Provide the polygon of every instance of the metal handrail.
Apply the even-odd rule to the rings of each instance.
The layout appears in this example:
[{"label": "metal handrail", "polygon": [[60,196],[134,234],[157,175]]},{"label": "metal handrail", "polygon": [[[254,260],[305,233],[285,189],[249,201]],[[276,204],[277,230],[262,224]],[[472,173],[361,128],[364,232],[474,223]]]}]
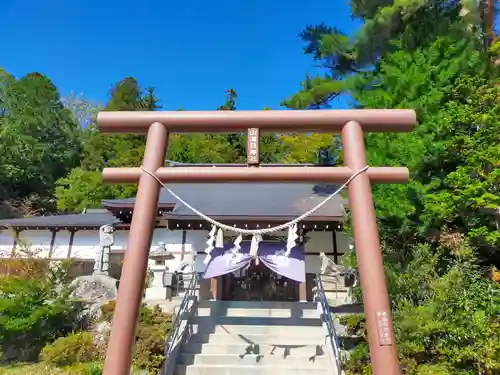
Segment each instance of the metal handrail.
[{"label": "metal handrail", "polygon": [[317,283],[316,300],[320,303],[326,325],[328,332],[328,336],[330,340],[334,354],[338,373],[336,374],[341,375],[342,373],[342,360],[340,346],[340,342],[338,334],[337,334],[334,322],[332,318],[332,314],[326,295],[323,283],[321,279],[321,274],[317,273],[316,276]]},{"label": "metal handrail", "polygon": [[192,278],[187,288],[177,312],[173,317],[173,322],[172,327],[166,340],[165,347],[165,353],[166,361],[168,362],[169,357],[175,347],[174,343],[178,342],[177,341],[184,333],[181,329],[182,316],[187,313],[190,306],[190,302],[196,294],[198,282],[198,273],[194,272],[191,274]]}]

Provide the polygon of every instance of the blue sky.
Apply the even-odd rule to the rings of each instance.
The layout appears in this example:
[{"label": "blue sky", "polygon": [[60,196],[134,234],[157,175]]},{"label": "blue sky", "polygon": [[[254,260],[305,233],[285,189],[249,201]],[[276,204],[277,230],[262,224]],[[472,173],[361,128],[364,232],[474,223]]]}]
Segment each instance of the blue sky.
[{"label": "blue sky", "polygon": [[[325,22],[351,33],[359,26],[350,19],[348,0],[189,0],[179,1],[156,0],[0,0],[2,47],[0,51],[0,66],[18,77],[34,70],[50,77],[64,96],[72,90],[92,100],[104,102],[111,85],[127,76],[135,76],[143,87],[155,86],[164,109],[212,110],[224,102],[224,91],[231,87],[239,92],[238,109],[279,108],[279,102],[299,89],[299,83],[307,72],[314,72],[313,61],[302,53],[303,44],[298,36],[306,24]],[[337,103],[335,107],[344,108],[346,103]]]}]

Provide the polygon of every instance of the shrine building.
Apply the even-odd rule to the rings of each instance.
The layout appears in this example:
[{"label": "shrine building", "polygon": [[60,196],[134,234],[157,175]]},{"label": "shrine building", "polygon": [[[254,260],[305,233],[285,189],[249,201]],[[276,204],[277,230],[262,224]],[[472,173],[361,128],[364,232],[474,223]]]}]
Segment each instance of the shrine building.
[{"label": "shrine building", "polygon": [[[149,281],[145,296],[146,301],[160,301],[167,298],[168,275],[177,272],[187,275],[196,272],[200,274],[202,298],[222,300],[250,300],[313,301],[314,277],[322,267],[321,253],[340,265],[352,242],[342,231],[347,200],[339,195],[335,196],[313,214],[298,223],[296,246],[291,251],[289,262],[279,262],[276,255],[282,254],[287,242],[287,231],[263,235],[256,256],[249,256],[250,237],[243,236],[241,247],[242,258],[233,263],[224,261],[224,251],[233,247],[237,234],[224,231],[224,247],[215,249],[207,262],[207,242],[212,226],[163,189],[160,194],[155,228],[149,256]],[[110,262],[109,275],[119,280],[135,201],[133,198],[103,201],[101,209],[86,209],[83,213],[0,220],[0,257],[9,258],[22,248],[29,248],[36,256],[54,261],[71,259],[73,277],[92,274],[96,257],[101,252],[99,230],[103,225],[110,225],[115,229]],[[339,188],[335,185],[300,183],[220,183],[202,184],[168,184],[169,188],[185,201],[214,220],[237,228],[252,229],[272,227],[289,222],[310,210]]]}]

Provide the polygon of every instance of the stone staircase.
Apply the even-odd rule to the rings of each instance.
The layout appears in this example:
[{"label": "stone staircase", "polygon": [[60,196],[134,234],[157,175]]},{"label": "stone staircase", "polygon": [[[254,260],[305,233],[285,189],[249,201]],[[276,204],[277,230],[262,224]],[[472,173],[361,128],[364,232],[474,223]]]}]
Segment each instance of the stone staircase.
[{"label": "stone staircase", "polygon": [[326,331],[323,327],[320,315],[314,303],[230,301],[201,301],[197,309],[197,313],[188,320],[193,332],[181,349],[176,359],[175,375],[297,375],[301,374],[316,375],[338,375]]}]

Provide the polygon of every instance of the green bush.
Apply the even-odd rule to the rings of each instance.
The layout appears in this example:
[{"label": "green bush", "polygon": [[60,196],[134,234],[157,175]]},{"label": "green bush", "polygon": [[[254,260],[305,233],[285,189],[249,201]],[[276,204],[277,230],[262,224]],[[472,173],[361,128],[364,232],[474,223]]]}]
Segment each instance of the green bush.
[{"label": "green bush", "polygon": [[116,304],[116,300],[112,300],[105,303],[100,307],[101,313],[101,318],[103,321],[110,322],[112,321],[113,316]]},{"label": "green bush", "polygon": [[148,325],[161,326],[165,328],[170,326],[172,322],[172,316],[163,312],[159,306],[157,305],[151,308],[143,304],[140,311],[140,323],[144,325]]},{"label": "green bush", "polygon": [[366,320],[364,314],[354,314],[352,315],[343,316],[339,317],[339,322],[346,327],[348,335],[357,336],[365,339],[367,334],[366,329]]},{"label": "green bush", "polygon": [[166,339],[168,332],[162,325],[142,325],[138,327],[136,336],[135,351],[133,361],[134,367],[150,371],[154,371],[160,369],[165,359],[164,352]]},{"label": "green bush", "polygon": [[49,264],[34,258],[15,258],[7,260],[2,260],[0,276],[0,354],[0,360],[4,362],[27,361],[36,360],[43,346],[59,337],[67,334],[75,329],[79,321],[80,307],[71,301],[71,289],[68,275],[69,263]]},{"label": "green bush", "polygon": [[[165,341],[170,331],[172,323],[172,316],[163,312],[159,306],[149,307],[144,303],[140,308],[139,324],[136,335],[135,346],[135,350],[133,360],[134,367],[151,372],[158,370],[162,365],[165,359],[164,352]],[[101,306],[102,320],[111,322],[115,307],[115,301],[111,301]]]},{"label": "green bush", "polygon": [[102,375],[103,373],[103,369],[101,365],[99,364],[94,364],[87,370],[85,375]]},{"label": "green bush", "polygon": [[142,305],[140,313],[139,326],[137,331],[134,357],[133,361],[135,368],[146,370],[150,372],[154,372],[160,369],[165,359],[164,353],[165,343],[167,337],[170,331],[172,322],[172,318],[170,314],[165,314],[158,305],[152,308]]},{"label": "green bush", "polygon": [[61,337],[52,343],[45,346],[41,352],[41,359],[46,362],[60,367],[80,363],[84,363],[96,361],[102,357],[98,347],[94,342],[94,338],[91,332],[77,332],[65,337]]},{"label": "green bush", "polygon": [[[391,296],[396,339],[401,367],[407,375],[448,375],[500,374],[500,344],[498,338],[500,327],[500,287],[497,283],[486,278],[482,269],[476,265],[477,259],[466,241],[458,239],[455,244],[433,248],[423,245],[415,247],[404,263],[394,263],[386,262],[389,288]],[[364,320],[361,315],[342,319],[349,332],[361,335],[360,343],[351,353],[345,367],[346,374],[366,375],[370,373],[370,360]]]},{"label": "green bush", "polygon": [[101,363],[97,362],[98,363],[77,363],[67,366],[63,367],[64,374],[79,375],[102,375],[103,370]]}]

